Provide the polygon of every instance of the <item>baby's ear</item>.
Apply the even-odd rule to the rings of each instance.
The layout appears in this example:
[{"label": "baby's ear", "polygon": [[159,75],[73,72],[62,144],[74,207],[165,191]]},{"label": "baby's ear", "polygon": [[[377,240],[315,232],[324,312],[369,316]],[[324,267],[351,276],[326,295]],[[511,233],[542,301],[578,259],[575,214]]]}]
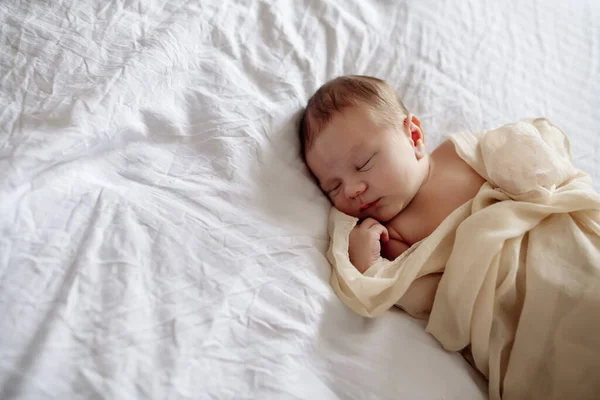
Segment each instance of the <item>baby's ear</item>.
[{"label": "baby's ear", "polygon": [[404,122],[407,133],[414,148],[417,159],[420,159],[426,155],[425,138],[423,130],[422,131],[420,120],[415,116],[411,114],[406,118]]}]

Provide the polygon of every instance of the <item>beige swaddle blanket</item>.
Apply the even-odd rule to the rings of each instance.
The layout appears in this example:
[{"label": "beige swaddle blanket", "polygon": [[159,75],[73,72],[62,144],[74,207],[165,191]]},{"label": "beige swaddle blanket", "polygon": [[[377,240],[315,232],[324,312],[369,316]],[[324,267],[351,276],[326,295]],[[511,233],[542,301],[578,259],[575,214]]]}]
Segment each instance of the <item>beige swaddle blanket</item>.
[{"label": "beige swaddle blanket", "polygon": [[544,118],[509,125],[477,135],[462,133],[450,136],[461,158],[487,180],[474,199],[453,212],[429,237],[416,244],[392,262],[381,259],[362,275],[350,263],[348,255],[348,237],[357,220],[332,208],[329,221],[331,240],[328,258],[333,267],[331,285],[346,305],[361,315],[373,317],[400,303],[402,297],[413,280],[430,273],[444,271],[426,329],[449,351],[459,351],[470,345],[475,365],[488,378],[490,399],[581,399],[600,398],[600,195],[595,192],[590,177],[572,166],[568,141],[562,132]]}]

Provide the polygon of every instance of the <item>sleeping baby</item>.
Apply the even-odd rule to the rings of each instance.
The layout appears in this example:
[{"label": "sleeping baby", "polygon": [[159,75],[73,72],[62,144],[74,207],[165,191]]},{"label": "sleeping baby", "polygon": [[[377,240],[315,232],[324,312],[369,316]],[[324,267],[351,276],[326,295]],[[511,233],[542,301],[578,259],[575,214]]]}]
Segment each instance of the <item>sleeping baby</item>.
[{"label": "sleeping baby", "polygon": [[[363,274],[381,255],[393,261],[411,246],[431,234],[450,213],[475,196],[485,180],[458,156],[452,143],[448,140],[430,154],[426,153],[424,133],[418,118],[408,112],[390,85],[380,79],[364,76],[343,76],[326,83],[311,97],[301,122],[300,136],[304,157],[319,185],[337,209],[344,213],[360,219],[361,223],[350,232],[349,252],[350,262]],[[402,299],[403,308],[415,317],[425,318],[431,309],[440,274],[430,274],[415,280]]]},{"label": "sleeping baby", "polygon": [[331,285],[340,299],[351,309],[362,316],[376,317],[396,305],[417,318],[427,319],[427,330],[449,351],[470,350],[473,363],[489,381],[490,399],[537,399],[594,398],[600,391],[600,327],[600,305],[600,198],[588,174],[573,167],[568,140],[562,131],[544,118],[525,120],[480,133],[461,132],[453,134],[430,154],[426,151],[424,131],[418,118],[407,111],[391,86],[378,78],[363,76],[343,76],[326,83],[311,97],[300,121],[301,152],[315,179],[332,204],[328,225],[331,242],[327,255],[332,267]]}]

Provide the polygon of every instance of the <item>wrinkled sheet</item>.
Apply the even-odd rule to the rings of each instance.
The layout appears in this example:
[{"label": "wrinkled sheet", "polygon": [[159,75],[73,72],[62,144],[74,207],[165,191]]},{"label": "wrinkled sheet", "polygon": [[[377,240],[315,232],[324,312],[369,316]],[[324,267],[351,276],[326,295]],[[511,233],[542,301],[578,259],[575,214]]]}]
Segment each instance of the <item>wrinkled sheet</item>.
[{"label": "wrinkled sheet", "polygon": [[348,72],[375,75],[392,82],[410,110],[420,117],[431,149],[447,132],[478,130],[526,117],[543,115],[569,130],[575,165],[590,173],[598,184],[600,66],[598,2],[590,0],[571,3],[533,0],[503,4],[492,1],[298,1],[134,0],[101,2],[88,0],[24,1],[0,1],[0,330],[0,398],[262,398],[376,399],[396,398],[480,399],[486,397],[485,383],[459,355],[445,352],[418,322],[399,312],[369,321],[350,312],[329,287],[330,268],[326,259],[328,203],[312,182],[298,154],[295,125],[299,110],[323,81]]},{"label": "wrinkled sheet", "polygon": [[568,141],[563,132],[544,118],[504,126],[478,135],[465,132],[450,136],[461,158],[486,180],[475,197],[449,215],[429,237],[417,243],[393,261],[381,259],[362,275],[353,267],[348,258],[348,236],[358,220],[333,208],[330,217],[331,244],[328,255],[333,267],[332,286],[341,299],[357,314],[377,317],[396,304],[414,315],[415,311],[407,308],[402,299],[408,288],[418,277],[443,271],[426,329],[449,351],[469,350],[478,369],[488,378],[490,399],[593,399],[600,390],[597,378],[600,374],[600,323],[596,317],[600,311],[600,193],[595,191],[589,176],[572,166]]}]

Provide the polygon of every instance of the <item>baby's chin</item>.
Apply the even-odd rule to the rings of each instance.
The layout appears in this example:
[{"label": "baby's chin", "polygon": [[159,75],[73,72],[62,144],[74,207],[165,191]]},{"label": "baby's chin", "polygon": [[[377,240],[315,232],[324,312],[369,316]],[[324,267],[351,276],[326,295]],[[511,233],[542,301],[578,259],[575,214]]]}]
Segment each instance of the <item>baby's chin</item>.
[{"label": "baby's chin", "polygon": [[403,206],[394,207],[386,206],[382,206],[373,211],[371,218],[375,219],[381,223],[385,223],[392,220],[403,210]]},{"label": "baby's chin", "polygon": [[350,216],[358,219],[362,221],[368,218],[372,218],[382,223],[388,222],[392,220],[402,211],[402,207],[394,207],[394,208],[387,206],[379,206],[366,212],[359,212],[337,209],[340,211]]},{"label": "baby's chin", "polygon": [[393,210],[382,209],[378,209],[371,212],[361,213],[348,214],[362,221],[368,218],[374,219],[383,224],[390,221],[395,218],[399,214],[392,211]]}]

